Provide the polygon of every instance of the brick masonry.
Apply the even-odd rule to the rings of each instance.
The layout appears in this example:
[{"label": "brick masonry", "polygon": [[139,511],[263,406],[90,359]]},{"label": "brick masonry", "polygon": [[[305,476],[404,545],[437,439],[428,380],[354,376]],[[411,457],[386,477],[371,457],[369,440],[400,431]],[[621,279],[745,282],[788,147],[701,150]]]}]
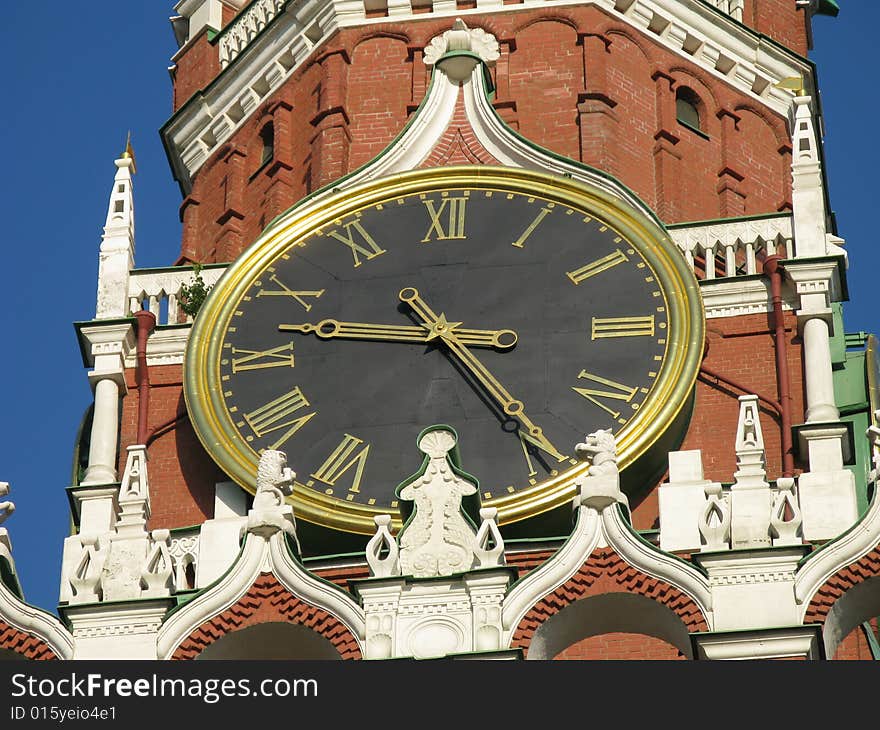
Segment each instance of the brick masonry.
[{"label": "brick masonry", "polygon": [[[559,154],[610,172],[635,191],[668,223],[789,210],[791,144],[785,119],[594,6],[534,9],[502,14],[468,16],[468,22],[497,36],[503,53],[493,73],[497,88],[495,104],[503,119],[529,139]],[[319,47],[200,169],[181,208],[183,232],[180,261],[229,261],[250,244],[273,218],[307,194],[353,170],[381,152],[401,129],[424,95],[428,74],[421,52],[430,39],[448,29],[449,19],[428,19],[341,30]],[[177,61],[174,95],[178,106],[219,72],[207,40],[200,35]],[[688,87],[699,99],[702,132],[697,132],[675,121],[675,94],[678,87]],[[263,165],[260,133],[271,120],[274,126],[274,160]],[[772,5],[768,2],[751,4],[759,9]]]},{"label": "brick masonry", "polygon": [[0,619],[0,650],[8,650],[20,655],[27,659],[34,660],[54,660],[58,658],[49,646],[41,639],[12,627]]},{"label": "brick masonry", "polygon": [[355,637],[338,619],[325,611],[302,601],[293,595],[270,574],[261,574],[243,597],[234,605],[205,622],[191,633],[178,647],[173,654],[172,659],[194,659],[206,648],[229,633],[262,623],[273,622],[283,622],[305,626],[328,640],[339,653],[341,659],[361,659],[361,652]]},{"label": "brick masonry", "polygon": [[[515,630],[511,644],[512,648],[522,648],[526,653],[537,629],[548,619],[576,601],[581,599],[606,593],[623,592],[645,596],[667,607],[679,617],[689,632],[708,630],[706,621],[695,601],[681,590],[659,579],[650,577],[624,561],[616,552],[609,548],[598,548],[570,579],[542,599],[526,613]],[[646,638],[638,634],[633,638],[625,641],[620,637],[608,640],[607,656],[599,657],[602,650],[601,642],[593,642],[579,650],[580,641],[562,653],[566,653],[571,649],[573,655],[588,648],[596,655],[592,658],[618,658],[614,652],[633,650],[634,646]],[[603,634],[607,638],[615,635]]]}]

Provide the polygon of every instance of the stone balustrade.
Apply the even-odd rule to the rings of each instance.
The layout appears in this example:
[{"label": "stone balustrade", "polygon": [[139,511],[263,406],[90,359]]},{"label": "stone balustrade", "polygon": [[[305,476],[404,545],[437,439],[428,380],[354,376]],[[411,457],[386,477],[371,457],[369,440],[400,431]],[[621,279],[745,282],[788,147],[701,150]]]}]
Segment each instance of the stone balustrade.
[{"label": "stone balustrade", "polygon": [[[168,268],[136,269],[130,272],[128,296],[130,314],[143,309],[151,312],[156,316],[158,325],[177,324],[191,322],[192,318],[183,313],[179,306],[181,289],[195,280],[194,267],[166,267]],[[199,273],[207,287],[213,286],[226,268],[225,264],[204,266]]]},{"label": "stone balustrade", "polygon": [[288,0],[255,0],[242,10],[230,25],[225,28],[218,41],[220,63],[222,68],[226,68],[248,45],[282,10]]},{"label": "stone balustrade", "polygon": [[762,217],[673,225],[669,226],[670,235],[694,270],[698,279],[710,280],[762,273],[762,262],[767,256],[779,255],[788,259],[792,253],[792,221],[790,213]]}]

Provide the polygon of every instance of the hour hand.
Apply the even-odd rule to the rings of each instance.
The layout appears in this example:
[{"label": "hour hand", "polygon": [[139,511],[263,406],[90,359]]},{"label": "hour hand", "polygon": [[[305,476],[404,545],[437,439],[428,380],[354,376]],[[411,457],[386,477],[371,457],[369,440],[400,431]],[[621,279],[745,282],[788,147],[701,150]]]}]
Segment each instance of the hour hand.
[{"label": "hour hand", "polygon": [[[369,323],[347,322],[331,319],[326,319],[316,323],[282,324],[277,328],[281,331],[290,331],[313,334],[323,339],[336,338],[381,341],[428,343],[437,336],[429,328],[422,326],[404,326]],[[488,330],[462,329],[455,330],[461,341],[471,346],[482,347],[494,347],[500,349],[508,349],[516,343],[517,335],[511,330]],[[458,323],[448,323],[450,327],[455,327]]]}]

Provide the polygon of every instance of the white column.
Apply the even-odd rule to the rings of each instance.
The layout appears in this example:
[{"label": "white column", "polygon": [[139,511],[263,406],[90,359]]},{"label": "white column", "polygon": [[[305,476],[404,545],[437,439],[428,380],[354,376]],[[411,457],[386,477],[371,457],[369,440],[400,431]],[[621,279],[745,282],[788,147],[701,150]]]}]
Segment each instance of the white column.
[{"label": "white column", "polygon": [[94,413],[92,425],[88,467],[82,484],[103,484],[117,481],[117,471],[115,467],[118,432],[119,387],[113,378],[102,378],[96,383]]},{"label": "white column", "polygon": [[820,317],[813,317],[805,321],[803,327],[806,391],[806,419],[807,423],[834,421],[839,420],[839,411],[835,404],[833,381],[829,329],[826,321]]}]

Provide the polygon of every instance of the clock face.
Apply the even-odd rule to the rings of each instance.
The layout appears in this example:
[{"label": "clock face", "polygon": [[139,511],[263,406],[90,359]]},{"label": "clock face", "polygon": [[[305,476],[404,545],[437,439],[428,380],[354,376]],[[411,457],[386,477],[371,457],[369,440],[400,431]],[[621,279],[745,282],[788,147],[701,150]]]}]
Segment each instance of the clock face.
[{"label": "clock face", "polygon": [[298,516],[331,527],[371,532],[373,514],[398,511],[394,488],[421,465],[415,438],[427,425],[448,424],[458,432],[463,465],[479,479],[482,501],[498,505],[502,522],[529,516],[568,500],[573,479],[586,468],[573,458],[574,445],[599,427],[616,432],[622,468],[646,450],[681,407],[693,383],[703,335],[699,297],[693,277],[658,229],[595,192],[570,182],[532,174],[455,168],[412,174],[349,192],[277,223],[224,276],[198,316],[187,354],[187,401],[203,443],[226,471],[251,491],[261,449],[283,449],[297,475],[295,495]]}]

